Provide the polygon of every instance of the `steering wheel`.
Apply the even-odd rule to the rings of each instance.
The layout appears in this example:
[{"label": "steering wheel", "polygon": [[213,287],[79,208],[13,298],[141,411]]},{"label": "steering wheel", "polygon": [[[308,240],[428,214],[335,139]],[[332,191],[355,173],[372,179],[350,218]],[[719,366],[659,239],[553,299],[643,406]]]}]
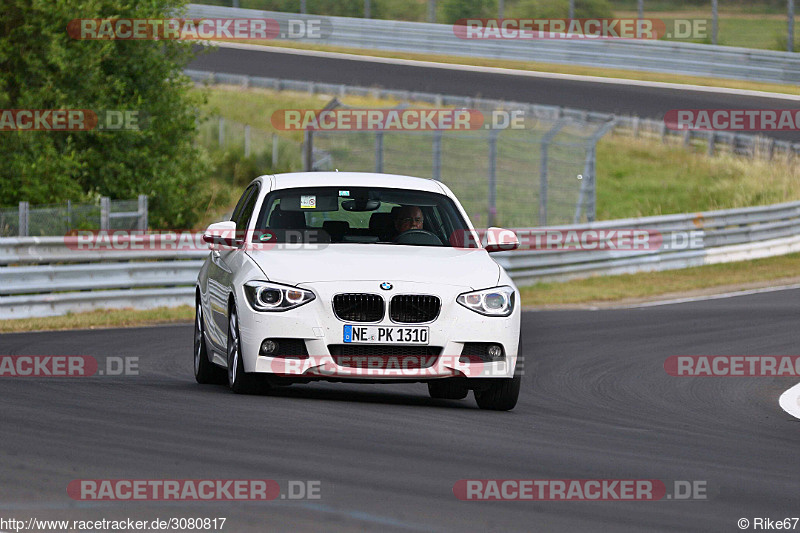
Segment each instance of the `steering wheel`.
[{"label": "steering wheel", "polygon": [[396,244],[434,245],[442,246],[442,242],[440,238],[433,233],[429,231],[421,229],[410,229],[396,236],[393,241]]}]

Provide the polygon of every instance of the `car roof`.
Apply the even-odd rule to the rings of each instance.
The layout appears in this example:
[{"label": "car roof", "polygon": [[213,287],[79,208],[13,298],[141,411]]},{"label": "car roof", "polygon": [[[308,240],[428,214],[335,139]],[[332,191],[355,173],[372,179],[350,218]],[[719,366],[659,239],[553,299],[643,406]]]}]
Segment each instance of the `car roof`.
[{"label": "car roof", "polygon": [[436,180],[431,179],[400,175],[364,172],[300,172],[296,173],[275,174],[271,177],[273,182],[272,190],[300,187],[328,186],[379,187],[418,190],[448,195],[446,190],[442,188]]}]

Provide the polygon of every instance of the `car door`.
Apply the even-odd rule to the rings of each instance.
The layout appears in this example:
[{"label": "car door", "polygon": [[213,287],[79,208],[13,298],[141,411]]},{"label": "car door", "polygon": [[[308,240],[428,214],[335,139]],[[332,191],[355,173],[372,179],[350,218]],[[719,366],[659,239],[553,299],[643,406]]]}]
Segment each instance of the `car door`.
[{"label": "car door", "polygon": [[228,321],[228,302],[229,296],[233,290],[232,282],[236,265],[241,264],[241,260],[248,222],[252,216],[259,194],[259,183],[254,183],[246,189],[233,212],[231,219],[236,223],[237,243],[236,247],[221,246],[212,251],[208,271],[208,288],[211,323],[208,331],[213,331],[211,340],[218,352],[225,353],[227,339]]}]

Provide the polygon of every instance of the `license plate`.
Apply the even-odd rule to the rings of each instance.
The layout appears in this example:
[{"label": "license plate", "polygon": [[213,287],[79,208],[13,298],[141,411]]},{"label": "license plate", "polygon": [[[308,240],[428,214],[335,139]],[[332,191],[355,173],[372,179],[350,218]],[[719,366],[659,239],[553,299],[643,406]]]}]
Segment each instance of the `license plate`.
[{"label": "license plate", "polygon": [[429,341],[429,327],[408,327],[374,326],[344,325],[343,339],[345,343],[384,344],[408,344],[427,345]]}]

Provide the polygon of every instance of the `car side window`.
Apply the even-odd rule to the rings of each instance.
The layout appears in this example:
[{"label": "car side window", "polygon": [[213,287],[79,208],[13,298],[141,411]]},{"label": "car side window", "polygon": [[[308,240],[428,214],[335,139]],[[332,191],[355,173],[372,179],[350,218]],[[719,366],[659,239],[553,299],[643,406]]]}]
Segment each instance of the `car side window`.
[{"label": "car side window", "polygon": [[230,221],[237,222],[237,229],[238,227],[238,221],[240,217],[241,212],[250,194],[255,187],[251,186],[246,189],[240,198],[231,216]]},{"label": "car side window", "polygon": [[258,187],[254,185],[249,188],[250,194],[247,198],[235,221],[237,230],[241,230],[243,231],[247,229],[248,223],[252,215],[259,195],[258,192]]}]

